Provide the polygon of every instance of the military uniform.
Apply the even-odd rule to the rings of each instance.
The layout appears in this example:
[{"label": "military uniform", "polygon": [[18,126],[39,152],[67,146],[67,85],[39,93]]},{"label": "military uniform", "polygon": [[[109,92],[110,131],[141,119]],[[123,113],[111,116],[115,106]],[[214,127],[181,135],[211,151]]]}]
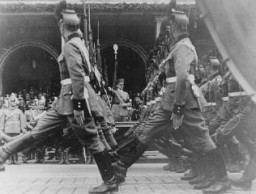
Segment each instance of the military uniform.
[{"label": "military uniform", "polygon": [[215,113],[219,112],[219,110],[222,104],[222,98],[221,89],[220,85],[222,81],[222,79],[220,75],[216,75],[212,78],[214,79],[209,80],[202,88],[200,88],[205,97],[207,102],[208,102],[203,108],[205,115],[206,119],[206,123],[210,125],[209,126],[210,134],[214,132],[211,132],[214,130],[219,120],[218,118],[218,114]]},{"label": "military uniform", "polygon": [[[113,90],[113,95],[111,111],[112,111],[114,115],[115,121],[125,121],[129,120],[129,111],[127,106],[122,106],[125,104],[130,103],[130,98],[128,93],[118,88],[115,90]],[[123,79],[119,79],[117,83],[118,84],[125,81]]]},{"label": "military uniform", "polygon": [[167,84],[165,88],[165,92],[161,101],[158,109],[155,109],[153,113],[145,123],[141,130],[141,135],[137,139],[137,145],[131,145],[134,147],[129,154],[121,158],[114,166],[116,170],[125,173],[128,167],[132,165],[143,153],[156,137],[159,137],[163,131],[169,130],[173,132],[173,124],[171,120],[172,113],[185,116],[179,129],[182,132],[185,145],[197,153],[204,153],[210,157],[217,158],[211,163],[214,165],[216,172],[216,176],[221,179],[221,178],[226,176],[225,163],[215,150],[216,146],[211,139],[202,114],[200,110],[199,99],[200,95],[194,83],[193,76],[189,75],[192,62],[197,62],[197,56],[194,47],[186,35],[183,34],[177,38],[176,44],[171,48],[171,52],[165,61],[165,66],[163,66],[167,78],[166,80]]},{"label": "military uniform", "polygon": [[[97,99],[98,97],[90,85],[88,76],[91,70],[90,65],[88,52],[79,34],[75,32],[68,31],[68,27],[70,24],[74,28],[79,25],[79,20],[75,12],[67,10],[67,12],[63,13],[63,17],[60,21],[60,29],[69,32],[69,35],[64,46],[63,51],[59,58],[59,63],[61,82],[61,89],[58,101],[55,109],[48,111],[38,122],[35,128],[31,131],[9,143],[2,147],[0,153],[0,157],[1,165],[7,159],[10,154],[22,150],[31,146],[34,144],[38,145],[43,144],[47,140],[55,138],[61,138],[62,134],[62,130],[67,122],[69,122],[74,132],[84,146],[88,147],[96,160],[100,172],[104,181],[103,185],[92,190],[92,192],[95,193],[107,191],[116,188],[115,180],[112,167],[102,144],[99,140],[97,134],[97,130],[93,119],[90,113],[94,111],[96,112],[100,112],[101,108],[98,104]],[[84,111],[85,124],[81,126],[77,123],[73,116],[74,110],[79,111]]]},{"label": "military uniform", "polygon": [[[234,185],[246,189],[250,188],[252,186],[252,182],[256,177],[256,151],[255,153],[256,147],[256,142],[255,123],[256,109],[256,105],[250,100],[248,96],[245,96],[245,92],[239,92],[235,98],[241,99],[239,101],[241,110],[238,114],[234,115],[228,122],[223,125],[215,135],[216,141],[224,143],[229,139],[235,136],[237,139],[247,147],[251,159],[250,160],[248,165],[245,170],[241,179],[233,181]],[[234,98],[234,96],[231,97]]]}]

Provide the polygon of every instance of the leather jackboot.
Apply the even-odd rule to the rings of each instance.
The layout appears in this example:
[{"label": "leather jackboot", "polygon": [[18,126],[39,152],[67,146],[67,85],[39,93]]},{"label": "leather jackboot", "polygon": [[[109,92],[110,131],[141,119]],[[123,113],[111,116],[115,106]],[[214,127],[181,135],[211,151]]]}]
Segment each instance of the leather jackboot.
[{"label": "leather jackboot", "polygon": [[14,138],[5,134],[1,129],[0,132],[0,140],[5,141],[3,142],[8,143],[12,141],[13,139],[14,141]]},{"label": "leather jackboot", "polygon": [[226,191],[231,189],[231,184],[227,177],[223,177],[223,178],[216,180],[216,182],[208,188],[203,190],[203,193],[206,194],[218,194],[226,192]]},{"label": "leather jackboot", "polygon": [[106,139],[112,150],[115,150],[116,149],[118,145],[110,128],[106,129],[108,130],[103,130],[103,133]]},{"label": "leather jackboot", "polygon": [[34,145],[34,140],[31,134],[29,132],[25,134],[4,145],[5,146],[0,147],[0,171],[4,171],[5,169],[4,162],[8,159],[10,155],[16,153]]},{"label": "leather jackboot", "polygon": [[68,148],[64,150],[64,164],[70,164],[69,159],[69,148]]},{"label": "leather jackboot", "polygon": [[64,151],[62,148],[59,152],[59,159],[60,159],[58,163],[59,164],[64,164]]},{"label": "leather jackboot", "polygon": [[36,163],[40,164],[43,163],[44,163],[44,150],[40,148],[36,150],[36,158],[37,158],[35,162]]},{"label": "leather jackboot", "polygon": [[208,188],[203,190],[203,193],[207,194],[218,193],[222,193],[230,189],[231,189],[231,184],[229,180],[228,181],[226,166],[225,168],[225,163],[220,153],[216,149],[206,154],[209,159],[209,163],[211,160],[212,169],[213,167],[212,171],[214,174],[216,178],[216,180],[214,184],[213,184]]},{"label": "leather jackboot", "polygon": [[181,179],[182,180],[188,180],[188,181],[196,177],[197,176],[197,172],[194,166],[192,164],[192,167],[188,173],[184,174],[183,178],[182,176]]},{"label": "leather jackboot", "polygon": [[252,181],[255,179],[256,175],[256,156],[254,156],[250,161],[244,172],[242,177],[240,179],[236,180],[231,180],[232,185],[234,185],[234,186],[242,188],[246,190],[251,188],[252,186]]},{"label": "leather jackboot", "polygon": [[102,178],[103,179],[103,183],[99,186],[92,188],[89,192],[89,194],[105,193],[108,192],[113,191],[118,189],[117,182],[114,173],[113,167],[111,166],[110,159],[107,152],[106,151],[102,151],[104,152],[101,152],[94,154],[93,155],[99,170]]},{"label": "leather jackboot", "polygon": [[139,159],[147,148],[147,146],[141,143],[138,143],[134,149],[133,149],[128,153],[126,155],[122,156],[120,160],[112,164],[113,167],[115,171],[116,175],[118,178],[118,182],[124,182],[125,176],[126,178],[127,169]]},{"label": "leather jackboot", "polygon": [[243,176],[241,178],[234,180],[232,178],[231,183],[231,184],[236,187],[239,187],[245,190],[247,190],[251,189],[252,185],[252,180],[249,179]]},{"label": "leather jackboot", "polygon": [[177,173],[185,173],[188,169],[186,163],[183,159],[179,158],[178,161],[179,164],[177,169],[176,170]]},{"label": "leather jackboot", "polygon": [[209,187],[215,183],[216,179],[215,173],[213,171],[213,167],[212,167],[210,162],[209,162],[207,157],[204,155],[203,154],[202,165],[202,166],[205,177],[202,181],[194,185],[194,189],[198,190],[203,189],[205,189]]},{"label": "leather jackboot", "polygon": [[197,176],[194,178],[190,180],[189,179],[189,184],[194,185],[192,184],[197,184],[201,182],[206,178],[204,166],[203,161],[203,156],[201,156],[198,160],[196,164],[195,165],[196,170],[197,172]]}]

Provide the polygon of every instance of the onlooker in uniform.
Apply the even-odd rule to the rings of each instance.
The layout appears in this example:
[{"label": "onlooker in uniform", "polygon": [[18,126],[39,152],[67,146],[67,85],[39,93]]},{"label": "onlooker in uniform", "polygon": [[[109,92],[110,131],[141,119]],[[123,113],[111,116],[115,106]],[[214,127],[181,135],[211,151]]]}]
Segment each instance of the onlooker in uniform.
[{"label": "onlooker in uniform", "polygon": [[128,93],[123,90],[124,86],[124,80],[125,79],[121,78],[117,80],[116,85],[117,89],[113,90],[112,110],[113,113],[116,121],[127,121],[129,116],[129,113],[128,108],[132,107],[131,106],[131,101]]},{"label": "onlooker in uniform", "polygon": [[[22,112],[17,106],[17,102],[15,96],[16,95],[12,95],[9,100],[9,108],[4,110],[3,116],[2,117],[0,127],[1,125],[1,130],[7,134],[8,135],[13,137],[16,136],[20,135],[23,132],[25,132],[25,121],[24,116]],[[17,154],[15,154],[11,156],[11,164],[16,164],[18,161]]]}]

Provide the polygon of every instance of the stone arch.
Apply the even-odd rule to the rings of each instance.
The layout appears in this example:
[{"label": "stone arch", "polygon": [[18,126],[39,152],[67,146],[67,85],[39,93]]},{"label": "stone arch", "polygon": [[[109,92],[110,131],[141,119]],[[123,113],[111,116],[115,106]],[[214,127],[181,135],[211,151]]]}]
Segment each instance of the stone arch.
[{"label": "stone arch", "polygon": [[47,43],[42,41],[36,40],[29,40],[25,41],[19,42],[11,46],[3,51],[0,56],[0,92],[2,92],[3,88],[3,84],[2,75],[7,59],[18,50],[25,47],[35,47],[40,48],[44,50],[52,56],[57,62],[58,55],[59,55],[57,50],[54,47]]},{"label": "stone arch", "polygon": [[147,58],[147,54],[144,48],[138,44],[134,42],[126,40],[113,40],[109,41],[106,41],[101,43],[101,50],[103,50],[108,47],[111,46],[113,46],[113,44],[117,44],[117,45],[129,48],[136,52],[141,58],[143,61],[145,66],[146,64]]}]

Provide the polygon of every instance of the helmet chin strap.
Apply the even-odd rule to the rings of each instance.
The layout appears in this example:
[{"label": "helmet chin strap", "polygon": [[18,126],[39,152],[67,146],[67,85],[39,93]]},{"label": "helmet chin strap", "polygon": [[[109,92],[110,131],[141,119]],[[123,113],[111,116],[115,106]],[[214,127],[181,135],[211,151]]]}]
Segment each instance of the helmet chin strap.
[{"label": "helmet chin strap", "polygon": [[66,24],[64,24],[62,19],[61,19],[58,24],[59,26],[60,31],[61,35],[66,42],[67,38],[66,36],[65,38],[65,34],[64,25]]},{"label": "helmet chin strap", "polygon": [[174,33],[174,24],[171,24],[170,29],[170,37],[173,42],[175,40]]}]

